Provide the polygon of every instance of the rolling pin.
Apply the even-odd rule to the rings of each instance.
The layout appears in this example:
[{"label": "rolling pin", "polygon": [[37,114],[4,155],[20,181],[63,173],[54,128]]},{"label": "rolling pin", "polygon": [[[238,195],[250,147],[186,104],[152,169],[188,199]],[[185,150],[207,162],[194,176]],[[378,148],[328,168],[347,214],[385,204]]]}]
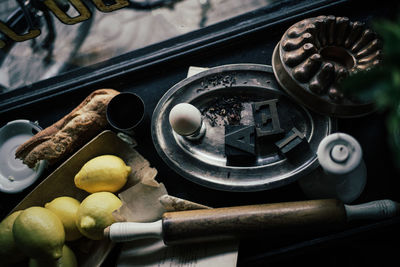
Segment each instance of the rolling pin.
[{"label": "rolling pin", "polygon": [[164,213],[161,220],[148,223],[122,222],[115,223],[104,230],[105,237],[115,242],[122,242],[145,238],[162,238],[166,245],[171,245],[183,243],[196,242],[234,238],[244,238],[254,236],[259,236],[270,233],[297,233],[301,233],[309,230],[326,229],[343,227],[350,221],[388,218],[397,215],[400,209],[400,204],[390,200],[380,200],[358,205],[346,205],[336,199],[317,200],[290,202],[209,209],[169,212]]}]

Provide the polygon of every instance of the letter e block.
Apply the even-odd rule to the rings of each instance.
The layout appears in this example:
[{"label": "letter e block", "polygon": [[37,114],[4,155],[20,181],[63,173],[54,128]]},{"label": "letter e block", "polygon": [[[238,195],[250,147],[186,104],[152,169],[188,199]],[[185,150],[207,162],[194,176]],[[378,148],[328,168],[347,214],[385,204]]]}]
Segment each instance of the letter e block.
[{"label": "letter e block", "polygon": [[283,133],[284,129],[281,128],[276,103],[277,105],[278,99],[272,99],[267,101],[257,102],[253,103],[252,105],[254,121],[255,121],[256,131],[257,138],[264,137],[269,137],[279,135]]}]

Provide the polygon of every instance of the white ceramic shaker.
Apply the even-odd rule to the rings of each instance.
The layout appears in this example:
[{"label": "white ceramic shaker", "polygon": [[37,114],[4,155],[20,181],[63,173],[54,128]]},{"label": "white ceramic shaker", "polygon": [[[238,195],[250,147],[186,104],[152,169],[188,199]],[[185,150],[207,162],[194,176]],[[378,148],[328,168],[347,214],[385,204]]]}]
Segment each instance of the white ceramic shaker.
[{"label": "white ceramic shaker", "polygon": [[362,158],[362,150],[360,145],[356,139],[349,135],[344,133],[334,133],[324,138],[319,145],[317,152],[318,159],[320,166],[313,172],[307,176],[303,177],[299,180],[299,184],[305,194],[311,199],[324,198],[335,198],[340,200],[344,203],[350,203],[357,199],[363,191],[366,183],[367,172],[365,164]]}]

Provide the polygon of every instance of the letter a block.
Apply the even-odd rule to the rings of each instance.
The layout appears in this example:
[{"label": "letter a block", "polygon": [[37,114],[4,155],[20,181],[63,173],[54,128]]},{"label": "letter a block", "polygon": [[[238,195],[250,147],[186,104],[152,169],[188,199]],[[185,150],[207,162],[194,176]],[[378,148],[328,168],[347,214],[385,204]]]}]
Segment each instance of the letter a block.
[{"label": "letter a block", "polygon": [[227,165],[237,165],[241,166],[250,164],[254,162],[256,153],[255,142],[255,126],[235,125],[225,125],[225,154],[227,158]]}]

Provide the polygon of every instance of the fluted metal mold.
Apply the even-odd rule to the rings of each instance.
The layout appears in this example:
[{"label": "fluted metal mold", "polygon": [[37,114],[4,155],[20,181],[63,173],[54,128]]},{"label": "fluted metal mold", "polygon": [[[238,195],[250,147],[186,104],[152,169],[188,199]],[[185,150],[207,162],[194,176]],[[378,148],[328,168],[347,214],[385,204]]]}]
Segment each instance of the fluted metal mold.
[{"label": "fluted metal mold", "polygon": [[352,22],[346,17],[337,17],[330,15],[310,18],[300,21],[288,28],[274,50],[272,62],[275,76],[282,87],[300,103],[317,112],[327,115],[339,117],[358,117],[368,114],[373,111],[375,107],[373,103],[361,103],[344,95],[341,89],[340,82],[344,78],[360,71],[364,71],[381,64],[382,56],[382,43],[375,32],[368,28],[365,24],[358,21]]}]

